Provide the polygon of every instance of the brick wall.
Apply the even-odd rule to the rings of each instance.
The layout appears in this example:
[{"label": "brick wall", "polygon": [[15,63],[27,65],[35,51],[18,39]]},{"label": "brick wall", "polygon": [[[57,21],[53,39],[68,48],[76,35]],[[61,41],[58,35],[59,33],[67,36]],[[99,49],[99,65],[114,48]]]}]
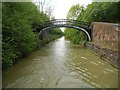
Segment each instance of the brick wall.
[{"label": "brick wall", "polygon": [[119,39],[120,40],[119,38],[118,40],[118,33],[119,35],[120,29],[118,28],[120,25],[118,24],[107,23],[99,22],[93,22],[92,24],[93,30],[92,28],[93,32],[92,30],[92,36],[94,45],[95,45],[101,48],[106,48],[114,51],[118,51],[118,41]]}]

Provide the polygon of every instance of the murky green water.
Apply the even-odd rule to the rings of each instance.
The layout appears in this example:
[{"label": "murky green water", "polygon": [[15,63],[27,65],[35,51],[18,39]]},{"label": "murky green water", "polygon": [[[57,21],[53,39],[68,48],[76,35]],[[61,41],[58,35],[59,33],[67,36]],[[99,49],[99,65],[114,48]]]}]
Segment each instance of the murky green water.
[{"label": "murky green water", "polygon": [[108,88],[113,88],[118,87],[118,70],[110,65],[108,62],[102,60],[97,56],[91,52],[87,49],[80,48],[80,47],[81,46],[70,43],[70,41],[65,40],[63,36],[62,38],[50,43],[39,50],[34,52],[29,56],[28,57],[21,60],[19,60],[19,62],[12,67],[10,69],[3,72],[3,87],[14,88],[94,88],[98,87],[103,88],[101,87]]}]

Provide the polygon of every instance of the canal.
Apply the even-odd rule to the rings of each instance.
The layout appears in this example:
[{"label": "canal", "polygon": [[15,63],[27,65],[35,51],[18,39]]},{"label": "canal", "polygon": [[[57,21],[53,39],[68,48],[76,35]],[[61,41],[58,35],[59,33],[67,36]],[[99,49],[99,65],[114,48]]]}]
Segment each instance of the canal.
[{"label": "canal", "polygon": [[74,44],[62,37],[44,46],[37,51],[34,51],[32,54],[25,58],[18,61],[17,63],[7,70],[3,71],[3,88],[7,87],[8,88],[117,88],[118,86],[118,69],[117,69],[112,66],[107,62],[101,59],[89,50],[87,49],[82,48],[78,45]]}]

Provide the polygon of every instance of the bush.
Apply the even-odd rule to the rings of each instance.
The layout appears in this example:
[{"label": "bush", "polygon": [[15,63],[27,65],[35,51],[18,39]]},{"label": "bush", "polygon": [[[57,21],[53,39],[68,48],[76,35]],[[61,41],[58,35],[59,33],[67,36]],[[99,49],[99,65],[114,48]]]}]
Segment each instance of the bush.
[{"label": "bush", "polygon": [[36,49],[38,45],[37,45],[39,41],[38,41],[39,39],[36,33],[33,32],[33,31],[32,25],[35,24],[45,23],[43,22],[50,19],[42,12],[42,13],[38,11],[36,6],[33,3],[29,2],[10,2],[8,3],[6,2],[2,4],[2,32],[3,38],[2,43],[3,45],[2,50],[2,60],[3,68],[9,67],[10,66],[19,58],[29,54],[30,53],[35,49]]}]

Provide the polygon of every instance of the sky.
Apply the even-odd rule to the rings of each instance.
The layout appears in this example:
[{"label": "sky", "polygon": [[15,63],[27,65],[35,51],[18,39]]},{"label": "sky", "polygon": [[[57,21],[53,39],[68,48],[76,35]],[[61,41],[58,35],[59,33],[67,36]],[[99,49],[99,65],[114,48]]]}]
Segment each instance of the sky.
[{"label": "sky", "polygon": [[[70,8],[74,5],[78,4],[79,3],[81,5],[85,5],[85,6],[93,2],[91,1],[93,0],[50,0],[53,2],[51,2],[54,7],[53,14],[53,15],[55,18],[56,19],[66,19],[67,14]],[[64,29],[66,28],[60,28],[64,33]]]},{"label": "sky", "polygon": [[67,13],[71,7],[71,6],[75,5],[79,3],[81,5],[87,5],[91,3],[93,1],[91,0],[50,0],[53,2],[51,2],[54,8],[53,12],[53,16],[57,19],[65,19],[67,14]]},{"label": "sky", "polygon": [[[34,2],[44,2],[44,1],[48,4],[47,5],[53,8],[53,13],[52,11],[53,16],[57,19],[65,19],[69,10],[72,6],[78,4],[83,5],[87,5],[91,3],[92,3],[93,0],[32,0]],[[47,7],[46,5],[45,7]]]},{"label": "sky", "polygon": [[[87,5],[91,3],[92,3],[93,0],[46,0],[48,4],[48,5],[52,6],[53,10],[52,14],[55,18],[56,19],[66,19],[67,14],[70,8],[74,5],[78,4],[86,6]],[[44,0],[34,0],[32,1],[37,1],[41,2],[42,1],[43,3]],[[62,31],[64,31],[64,28],[61,28]]]}]

